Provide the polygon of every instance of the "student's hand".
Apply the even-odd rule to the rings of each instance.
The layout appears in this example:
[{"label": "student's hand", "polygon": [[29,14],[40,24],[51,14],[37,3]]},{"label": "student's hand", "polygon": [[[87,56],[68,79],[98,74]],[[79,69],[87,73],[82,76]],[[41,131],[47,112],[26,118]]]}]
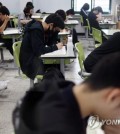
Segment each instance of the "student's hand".
[{"label": "student's hand", "polygon": [[120,124],[118,125],[105,125],[104,124],[103,129],[105,133],[106,134],[120,134]]},{"label": "student's hand", "polygon": [[63,47],[63,43],[59,42],[61,43],[57,43],[56,45],[58,49],[61,49]]},{"label": "student's hand", "polygon": [[5,17],[6,22],[7,21],[11,20],[10,19],[10,18],[7,14]]}]

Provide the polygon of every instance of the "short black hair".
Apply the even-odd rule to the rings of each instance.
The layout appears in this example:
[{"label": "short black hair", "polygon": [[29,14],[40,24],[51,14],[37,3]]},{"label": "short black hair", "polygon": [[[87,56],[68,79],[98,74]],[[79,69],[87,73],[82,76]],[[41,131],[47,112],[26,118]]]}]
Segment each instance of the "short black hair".
[{"label": "short black hair", "polygon": [[58,27],[62,29],[64,29],[65,25],[63,20],[59,15],[55,14],[51,14],[46,18],[45,22],[48,23],[46,24],[53,23],[54,28],[55,27]]},{"label": "short black hair", "polygon": [[70,9],[66,11],[66,14],[69,15],[74,15],[75,14],[74,9]]},{"label": "short black hair", "polygon": [[82,8],[82,9],[87,10],[89,10],[89,4],[87,3],[85,3]]},{"label": "short black hair", "polygon": [[103,13],[103,11],[102,7],[98,6],[96,8],[98,11],[99,12]]},{"label": "short black hair", "polygon": [[63,20],[64,22],[66,19],[66,15],[65,11],[60,9],[61,10],[58,10],[54,13],[60,16]]},{"label": "short black hair", "polygon": [[29,7],[25,7],[23,11],[25,13],[23,14],[30,13],[30,10],[34,8],[27,6]]},{"label": "short black hair", "polygon": [[1,6],[0,9],[0,13],[2,13],[4,15],[10,15],[10,13],[7,7],[3,6]]},{"label": "short black hair", "polygon": [[27,2],[26,5],[26,7],[30,7],[34,8],[33,3],[31,2]]},{"label": "short black hair", "polygon": [[92,74],[82,83],[87,83],[89,86],[90,84],[90,86],[92,90],[97,90],[95,91],[111,87],[115,87],[120,88],[120,52],[116,52],[118,53],[114,53],[106,56],[99,61],[93,69]]}]

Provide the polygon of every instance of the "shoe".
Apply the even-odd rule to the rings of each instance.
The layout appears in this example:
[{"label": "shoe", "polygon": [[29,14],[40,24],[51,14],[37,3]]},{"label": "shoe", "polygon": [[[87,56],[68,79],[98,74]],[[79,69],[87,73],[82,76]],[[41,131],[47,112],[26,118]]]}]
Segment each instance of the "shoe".
[{"label": "shoe", "polygon": [[0,81],[0,91],[2,91],[6,89],[7,89],[7,82],[9,81]]}]

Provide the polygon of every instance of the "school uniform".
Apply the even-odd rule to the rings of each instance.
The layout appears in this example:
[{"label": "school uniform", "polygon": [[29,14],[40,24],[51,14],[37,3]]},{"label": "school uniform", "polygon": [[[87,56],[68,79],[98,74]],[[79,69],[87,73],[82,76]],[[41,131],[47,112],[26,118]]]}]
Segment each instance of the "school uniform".
[{"label": "school uniform", "polygon": [[116,32],[118,33],[113,34],[113,36],[112,36],[105,42],[97,48],[90,53],[85,60],[84,63],[85,70],[90,73],[94,68],[95,65],[103,58],[109,54],[117,52],[120,52],[120,32]]},{"label": "school uniform", "polygon": [[83,9],[81,9],[80,14],[83,18],[83,26],[87,26],[87,21],[85,20],[89,17],[88,16],[85,10]]}]

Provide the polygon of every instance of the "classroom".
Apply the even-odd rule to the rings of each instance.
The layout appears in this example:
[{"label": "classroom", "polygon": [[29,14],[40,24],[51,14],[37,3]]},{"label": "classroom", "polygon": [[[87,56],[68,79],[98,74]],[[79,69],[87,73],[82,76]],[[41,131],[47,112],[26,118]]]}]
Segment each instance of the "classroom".
[{"label": "classroom", "polygon": [[120,134],[120,55],[120,0],[40,0],[0,0],[0,134]]}]

